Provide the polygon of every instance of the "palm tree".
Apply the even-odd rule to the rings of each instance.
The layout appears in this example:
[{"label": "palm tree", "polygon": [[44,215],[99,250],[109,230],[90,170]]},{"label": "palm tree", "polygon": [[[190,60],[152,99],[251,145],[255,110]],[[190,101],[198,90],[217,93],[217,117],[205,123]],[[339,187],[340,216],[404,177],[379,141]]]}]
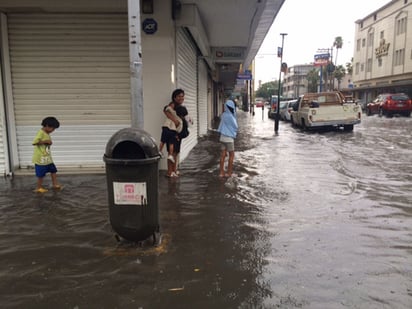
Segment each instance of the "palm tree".
[{"label": "palm tree", "polygon": [[311,70],[310,70],[306,76],[306,78],[308,81],[308,92],[317,92],[317,88],[319,79],[319,70],[314,68]]},{"label": "palm tree", "polygon": [[341,65],[338,65],[335,69],[334,74],[333,74],[335,79],[336,78],[338,82],[338,90],[340,90],[340,85],[342,80],[346,73],[346,69]]},{"label": "palm tree", "polygon": [[346,70],[349,75],[352,75],[353,71],[353,56],[351,59],[351,62],[347,62],[346,65]]},{"label": "palm tree", "polygon": [[341,36],[337,36],[339,37],[335,37],[335,39],[333,43],[333,47],[336,47],[336,53],[335,62],[336,66],[338,64],[337,62],[338,54],[338,50],[342,48],[343,44],[343,40]]}]

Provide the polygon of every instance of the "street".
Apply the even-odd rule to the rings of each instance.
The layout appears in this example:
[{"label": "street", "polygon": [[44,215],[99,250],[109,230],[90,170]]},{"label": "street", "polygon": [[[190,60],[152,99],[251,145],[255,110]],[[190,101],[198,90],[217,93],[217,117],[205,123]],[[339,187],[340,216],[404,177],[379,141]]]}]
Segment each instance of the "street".
[{"label": "street", "polygon": [[351,132],[303,132],[281,121],[278,134],[274,135],[274,121],[267,118],[267,112],[257,108],[254,116],[242,111],[237,112],[240,132],[235,145],[236,151],[234,169],[236,176],[226,180],[218,177],[219,144],[216,133],[202,139],[181,166],[181,178],[169,179],[161,172],[159,184],[159,203],[162,243],[159,247],[117,244],[108,220],[108,206],[105,175],[61,175],[60,180],[65,186],[63,191],[37,195],[31,191],[35,183],[35,176],[17,176],[12,179],[1,179],[0,193],[0,307],[5,308],[312,308],[385,308],[408,309],[412,307],[412,154],[411,138],[412,118],[400,117],[389,118],[363,115],[362,123]]}]

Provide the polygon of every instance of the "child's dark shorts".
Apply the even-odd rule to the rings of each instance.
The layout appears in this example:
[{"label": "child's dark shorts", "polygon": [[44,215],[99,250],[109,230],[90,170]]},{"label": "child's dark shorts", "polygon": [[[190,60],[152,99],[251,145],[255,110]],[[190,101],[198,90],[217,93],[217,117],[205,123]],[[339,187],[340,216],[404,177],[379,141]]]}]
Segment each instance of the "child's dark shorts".
[{"label": "child's dark shorts", "polygon": [[171,130],[167,127],[162,127],[161,142],[168,144],[176,144],[177,139],[176,138],[177,132],[173,130]]},{"label": "child's dark shorts", "polygon": [[50,163],[52,164],[44,165],[39,165],[35,164],[35,171],[36,177],[41,178],[42,178],[48,173],[57,173],[57,169],[54,163]]}]

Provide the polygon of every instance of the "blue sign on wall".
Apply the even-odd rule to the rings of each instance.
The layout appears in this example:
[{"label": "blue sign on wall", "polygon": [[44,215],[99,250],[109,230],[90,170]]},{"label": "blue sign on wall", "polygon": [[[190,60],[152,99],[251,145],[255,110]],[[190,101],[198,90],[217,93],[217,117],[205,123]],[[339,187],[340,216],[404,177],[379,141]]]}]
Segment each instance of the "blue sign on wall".
[{"label": "blue sign on wall", "polygon": [[142,30],[147,34],[154,34],[156,31],[157,33],[157,23],[154,19],[150,18],[146,18],[142,23]]}]

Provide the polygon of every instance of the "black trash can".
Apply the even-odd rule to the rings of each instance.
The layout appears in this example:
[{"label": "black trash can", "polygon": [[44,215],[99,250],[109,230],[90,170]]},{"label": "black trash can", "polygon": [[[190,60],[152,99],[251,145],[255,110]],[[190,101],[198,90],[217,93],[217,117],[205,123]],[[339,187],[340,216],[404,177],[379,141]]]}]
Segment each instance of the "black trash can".
[{"label": "black trash can", "polygon": [[108,193],[110,223],[115,233],[119,236],[129,241],[135,242],[142,241],[153,235],[155,243],[160,228],[159,223],[158,198],[159,165],[160,155],[155,140],[145,131],[135,128],[126,128],[120,130],[113,135],[106,145],[106,150],[103,159],[106,166],[106,173]]}]

